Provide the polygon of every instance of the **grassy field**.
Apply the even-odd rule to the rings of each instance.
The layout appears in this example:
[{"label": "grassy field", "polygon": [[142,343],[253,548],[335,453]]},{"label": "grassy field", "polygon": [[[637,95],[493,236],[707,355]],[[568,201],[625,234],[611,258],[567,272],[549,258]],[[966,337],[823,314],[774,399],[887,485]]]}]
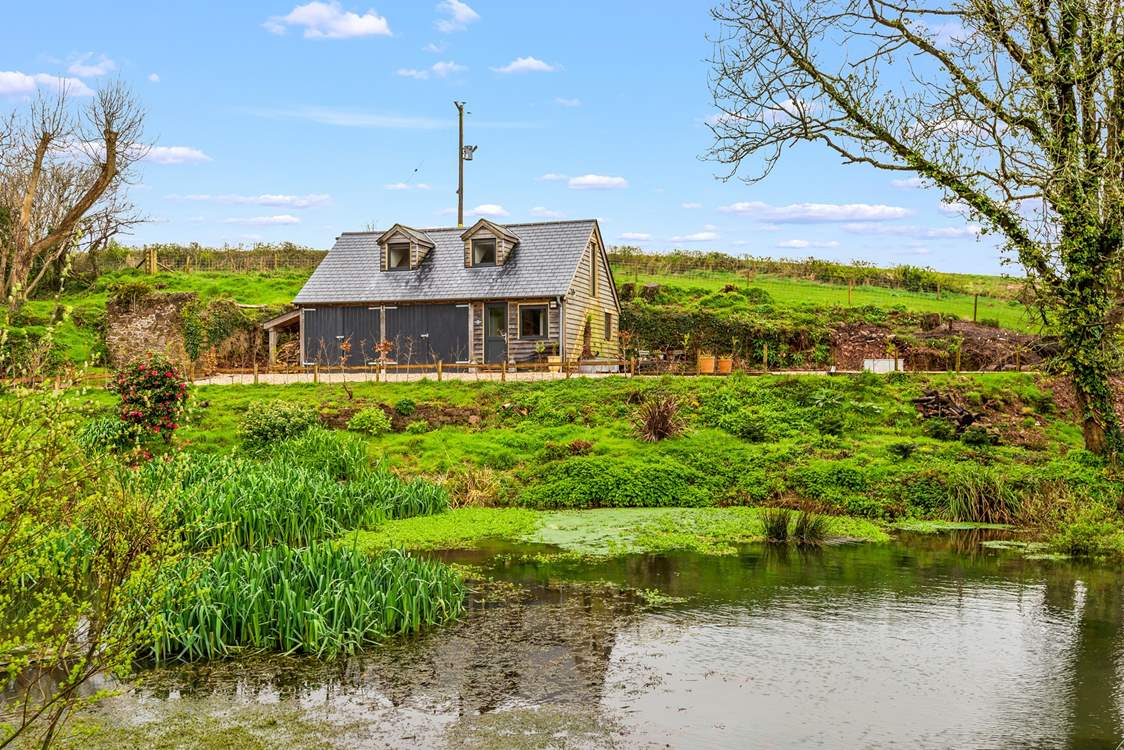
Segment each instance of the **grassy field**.
[{"label": "grassy field", "polygon": [[[653,275],[625,273],[616,275],[617,285],[628,282],[655,283],[672,287],[691,287],[711,292],[732,284],[739,287],[755,287],[766,291],[778,307],[789,308],[800,306],[848,307],[848,290],[846,286],[760,274],[751,279],[733,272],[692,272],[683,274]],[[872,306],[887,309],[899,306],[909,311],[932,312],[972,320],[974,300],[972,295],[942,293],[939,299],[935,292],[914,292],[877,286],[857,286],[852,290],[851,301],[852,306]],[[1036,333],[1041,326],[1028,315],[1026,308],[1017,301],[980,295],[977,318],[997,320],[1003,328]],[[998,283],[1001,277],[992,277]]]}]

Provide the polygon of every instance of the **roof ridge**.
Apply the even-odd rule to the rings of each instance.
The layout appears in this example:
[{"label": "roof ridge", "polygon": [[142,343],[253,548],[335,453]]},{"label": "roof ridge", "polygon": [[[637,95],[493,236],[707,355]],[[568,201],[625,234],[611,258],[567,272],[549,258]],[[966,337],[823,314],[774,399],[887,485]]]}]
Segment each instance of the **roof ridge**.
[{"label": "roof ridge", "polygon": [[[506,227],[551,226],[573,224],[596,223],[597,219],[571,219],[552,221],[526,222],[505,224],[506,223],[495,222],[498,226]],[[423,228],[413,227],[408,228],[421,232],[450,231],[465,231],[469,227],[450,227],[427,227]],[[342,231],[341,235],[370,235],[379,236],[387,230],[367,231]]]}]

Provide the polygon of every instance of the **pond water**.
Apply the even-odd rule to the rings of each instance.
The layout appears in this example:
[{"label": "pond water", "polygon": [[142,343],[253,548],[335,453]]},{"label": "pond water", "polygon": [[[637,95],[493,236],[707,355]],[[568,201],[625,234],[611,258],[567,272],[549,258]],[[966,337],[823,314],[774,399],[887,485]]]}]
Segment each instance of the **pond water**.
[{"label": "pond water", "polygon": [[508,547],[442,557],[477,566],[505,585],[489,585],[474,596],[468,615],[457,625],[333,664],[282,658],[159,670],[99,709],[111,721],[139,727],[185,714],[242,732],[267,746],[302,746],[310,736],[346,747],[591,748],[1115,748],[1123,737],[1121,576],[1110,568],[1036,560],[981,546],[987,531],[903,536],[887,545],[841,545],[810,551],[753,545],[732,556],[638,555],[593,562],[520,561]]}]

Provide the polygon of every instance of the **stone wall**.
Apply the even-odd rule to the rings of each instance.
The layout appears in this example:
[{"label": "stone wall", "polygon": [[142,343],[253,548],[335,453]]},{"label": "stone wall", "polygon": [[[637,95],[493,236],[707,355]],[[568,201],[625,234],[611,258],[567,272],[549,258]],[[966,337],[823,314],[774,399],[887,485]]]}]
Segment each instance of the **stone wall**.
[{"label": "stone wall", "polygon": [[173,293],[155,292],[131,302],[110,301],[107,305],[106,332],[106,342],[111,365],[117,367],[152,353],[162,353],[185,368],[189,363],[183,331],[183,310],[198,299],[195,292]]}]

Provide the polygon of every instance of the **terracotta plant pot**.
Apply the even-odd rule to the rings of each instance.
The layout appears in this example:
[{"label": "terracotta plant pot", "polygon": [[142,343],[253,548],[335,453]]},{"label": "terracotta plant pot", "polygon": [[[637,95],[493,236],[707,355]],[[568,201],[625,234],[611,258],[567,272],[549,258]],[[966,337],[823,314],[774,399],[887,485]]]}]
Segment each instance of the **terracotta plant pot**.
[{"label": "terracotta plant pot", "polygon": [[733,357],[720,357],[717,361],[717,373],[725,375],[732,373],[733,361]]},{"label": "terracotta plant pot", "polygon": [[547,357],[548,368],[551,373],[556,373],[561,371],[562,357],[552,355]]},{"label": "terracotta plant pot", "polygon": [[699,374],[714,374],[716,361],[714,355],[710,354],[698,354],[697,365]]}]

